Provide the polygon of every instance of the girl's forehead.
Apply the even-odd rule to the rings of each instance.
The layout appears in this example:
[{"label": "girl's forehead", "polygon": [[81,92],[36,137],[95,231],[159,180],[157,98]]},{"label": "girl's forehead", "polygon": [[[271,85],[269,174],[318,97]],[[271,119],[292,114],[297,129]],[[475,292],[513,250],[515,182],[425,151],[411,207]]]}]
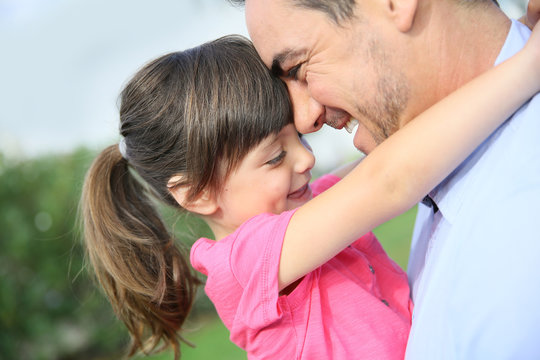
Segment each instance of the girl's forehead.
[{"label": "girl's forehead", "polygon": [[279,133],[275,133],[271,134],[265,138],[257,145],[251,149],[244,159],[244,160],[248,159],[252,160],[253,159],[258,160],[262,158],[275,151],[276,147],[278,147],[283,139],[291,134],[297,134],[293,124],[289,124],[280,129]]},{"label": "girl's forehead", "polygon": [[257,145],[247,154],[246,158],[254,158],[263,157],[274,149],[280,138],[280,133],[278,134],[272,134],[268,136],[264,139]]}]

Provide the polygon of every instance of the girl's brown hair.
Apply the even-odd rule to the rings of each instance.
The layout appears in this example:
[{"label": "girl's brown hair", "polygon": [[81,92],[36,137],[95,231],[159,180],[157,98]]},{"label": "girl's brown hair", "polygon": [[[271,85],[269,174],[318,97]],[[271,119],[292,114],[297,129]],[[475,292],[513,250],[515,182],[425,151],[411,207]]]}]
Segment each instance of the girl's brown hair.
[{"label": "girl's brown hair", "polygon": [[155,200],[180,208],[169,192],[167,185],[172,176],[183,175],[180,185],[189,188],[189,199],[193,199],[204,190],[219,191],[222,182],[252,148],[269,135],[277,133],[287,124],[292,123],[292,112],[286,88],[282,82],[270,74],[247,39],[239,36],[227,36],[192,49],[165,55],[151,62],[138,71],[125,87],[120,96],[120,133],[125,144],[123,156],[116,145],[109,146],[98,155],[88,171],[82,192],[81,207],[85,243],[89,261],[116,314],[125,324],[132,338],[130,356],[141,350],[146,353],[154,351],[162,340],[165,347],[172,346],[177,359],[180,355],[180,329],[191,309],[199,280],[187,261],[187,251],[178,244],[160,217]]}]

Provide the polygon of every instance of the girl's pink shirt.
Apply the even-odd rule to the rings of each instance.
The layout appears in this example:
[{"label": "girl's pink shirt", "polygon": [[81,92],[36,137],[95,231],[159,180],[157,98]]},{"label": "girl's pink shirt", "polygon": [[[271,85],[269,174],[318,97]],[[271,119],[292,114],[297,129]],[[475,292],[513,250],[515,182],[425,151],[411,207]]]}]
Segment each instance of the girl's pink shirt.
[{"label": "girl's pink shirt", "polygon": [[[279,295],[277,274],[281,249],[286,229],[294,209],[279,215],[265,214],[256,216],[246,222],[232,234],[218,242],[201,237],[191,249],[191,262],[194,268],[207,276],[205,291],[214,304],[220,317],[230,332],[230,340],[248,352],[248,359],[403,359],[410,327],[412,308],[406,274],[386,254],[375,236],[370,232],[359,239],[321,267],[306,275],[290,295]],[[340,180],[336,176],[326,175],[312,184],[313,193],[317,195]]]}]

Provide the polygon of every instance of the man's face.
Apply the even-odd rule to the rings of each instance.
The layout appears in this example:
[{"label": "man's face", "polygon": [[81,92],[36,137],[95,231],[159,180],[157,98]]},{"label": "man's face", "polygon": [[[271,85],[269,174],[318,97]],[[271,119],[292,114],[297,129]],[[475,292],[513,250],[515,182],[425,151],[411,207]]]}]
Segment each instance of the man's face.
[{"label": "man's face", "polygon": [[325,123],[337,129],[342,129],[352,117],[360,122],[354,137],[354,145],[362,151],[368,153],[378,144],[399,128],[401,116],[407,104],[409,90],[405,76],[394,63],[393,48],[388,47],[394,34],[383,16],[378,16],[379,2],[364,1],[352,20],[342,20],[338,26],[322,11],[297,7],[289,0],[246,0],[246,17],[249,34],[258,52],[267,66],[282,77],[288,87],[294,109],[295,125],[300,132],[307,133],[319,130]]}]

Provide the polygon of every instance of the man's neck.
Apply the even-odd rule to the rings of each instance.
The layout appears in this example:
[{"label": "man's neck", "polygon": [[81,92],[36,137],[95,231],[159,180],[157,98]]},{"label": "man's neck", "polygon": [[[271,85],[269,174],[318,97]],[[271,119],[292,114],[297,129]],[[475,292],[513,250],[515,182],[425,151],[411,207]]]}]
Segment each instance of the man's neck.
[{"label": "man's neck", "polygon": [[411,97],[416,102],[411,104],[410,113],[405,116],[410,119],[464,84],[492,67],[506,39],[511,23],[509,19],[495,6],[482,6],[476,5],[477,8],[464,8],[455,1],[432,0],[420,5],[415,26],[418,37],[415,41],[420,64],[419,68],[422,73],[415,78],[412,74],[412,81],[418,80],[414,87],[419,92]]}]

